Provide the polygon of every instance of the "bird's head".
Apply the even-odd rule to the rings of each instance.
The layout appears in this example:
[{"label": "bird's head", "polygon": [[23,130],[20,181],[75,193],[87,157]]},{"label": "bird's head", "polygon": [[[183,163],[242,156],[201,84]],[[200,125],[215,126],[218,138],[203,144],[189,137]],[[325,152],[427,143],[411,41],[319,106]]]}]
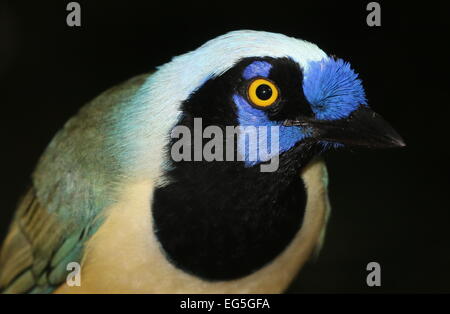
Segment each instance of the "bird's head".
[{"label": "bird's head", "polygon": [[[302,151],[304,149],[311,151],[311,147],[320,148],[314,151],[323,151],[330,147],[345,147],[362,146],[373,148],[404,146],[403,141],[393,128],[369,107],[361,80],[348,62],[328,55],[315,45],[305,41],[273,33],[250,31],[235,31],[211,40],[196,50],[175,58],[169,63],[161,67],[155,76],[155,83],[161,85],[158,91],[160,101],[167,100],[177,104],[178,119],[175,125],[186,126],[194,132],[194,118],[202,118],[202,130],[209,126],[217,126],[225,131],[225,126],[237,126],[251,129],[240,135],[235,148],[242,157],[247,168],[292,150]],[[261,127],[277,127],[278,148],[270,149],[274,136],[271,130],[261,131]],[[259,154],[262,134],[266,136],[265,145],[269,146],[265,154]],[[252,146],[249,140],[254,135],[258,144]],[[248,158],[254,152],[257,158]]]},{"label": "bird's head", "polygon": [[[167,255],[179,267],[204,278],[216,280],[234,279],[252,272],[271,261],[284,249],[300,228],[305,213],[308,197],[305,186],[311,184],[298,175],[317,153],[335,145],[379,147],[402,146],[402,140],[393,129],[369,108],[361,82],[348,63],[329,56],[313,44],[278,34],[250,31],[237,31],[213,39],[196,50],[176,58],[159,68],[142,91],[144,101],[152,101],[148,108],[153,111],[142,120],[142,110],[133,122],[159,127],[143,134],[149,139],[142,151],[158,144],[161,138],[167,139],[170,132],[169,146],[165,141],[164,154],[169,150],[173,163],[163,157],[163,173],[153,195],[152,210],[156,233]],[[314,180],[321,181],[309,193],[317,193],[326,182],[324,169]],[[133,125],[128,129],[141,131],[138,125]],[[149,123],[147,117],[156,120]],[[236,161],[235,156],[243,159]]]}]

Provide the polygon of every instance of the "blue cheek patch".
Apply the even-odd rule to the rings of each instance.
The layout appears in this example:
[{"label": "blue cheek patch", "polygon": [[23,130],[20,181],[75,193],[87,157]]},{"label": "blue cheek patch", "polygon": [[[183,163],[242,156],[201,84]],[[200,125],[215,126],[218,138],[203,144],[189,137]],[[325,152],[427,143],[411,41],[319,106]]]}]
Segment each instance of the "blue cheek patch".
[{"label": "blue cheek patch", "polygon": [[358,78],[358,74],[354,72],[349,63],[339,59],[328,58],[320,61],[311,62],[303,83],[303,91],[317,119],[324,120],[335,120],[347,117],[361,105],[367,105],[367,101],[361,80]]},{"label": "blue cheek patch", "polygon": [[272,66],[270,63],[263,61],[254,61],[245,68],[242,74],[243,78],[247,80],[257,77],[268,77]]},{"label": "blue cheek patch", "polygon": [[[300,127],[292,126],[283,126],[281,123],[269,120],[265,112],[252,107],[242,96],[235,94],[233,99],[237,107],[238,122],[240,127],[243,127],[245,131],[238,139],[238,152],[242,157],[247,167],[249,167],[268,160],[277,155],[290,149],[297,143],[309,135],[307,130]],[[278,146],[272,139],[273,135],[278,137]],[[271,127],[276,127],[279,134],[272,134],[273,130]],[[256,139],[257,145],[248,141],[252,139]],[[272,149],[273,144],[276,148]]]}]

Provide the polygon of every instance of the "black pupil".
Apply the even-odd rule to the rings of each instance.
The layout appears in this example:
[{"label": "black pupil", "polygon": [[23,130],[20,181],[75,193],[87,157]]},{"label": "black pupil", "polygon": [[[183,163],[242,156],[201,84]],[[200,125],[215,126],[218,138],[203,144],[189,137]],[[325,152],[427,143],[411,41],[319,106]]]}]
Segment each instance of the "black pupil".
[{"label": "black pupil", "polygon": [[256,90],[256,95],[259,99],[264,100],[265,100],[269,99],[272,95],[272,88],[269,86],[265,84],[262,84],[258,86]]}]

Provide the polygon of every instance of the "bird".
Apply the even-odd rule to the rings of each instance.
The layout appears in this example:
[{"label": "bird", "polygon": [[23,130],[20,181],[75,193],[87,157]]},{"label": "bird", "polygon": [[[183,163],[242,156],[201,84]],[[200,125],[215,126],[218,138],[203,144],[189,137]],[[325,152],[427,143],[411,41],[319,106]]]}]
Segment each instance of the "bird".
[{"label": "bird", "polygon": [[[0,292],[5,293],[283,293],[303,266],[322,247],[331,207],[328,198],[328,175],[323,156],[327,151],[359,147],[374,149],[406,146],[404,141],[391,125],[369,107],[362,81],[349,62],[326,53],[313,43],[281,34],[255,30],[235,30],[207,41],[197,49],[175,57],[152,72],[136,76],[102,93],[87,104],[58,131],[41,156],[31,177],[31,185],[19,202],[0,252]],[[79,284],[72,285],[67,282],[71,262],[79,265]],[[215,140],[207,161],[206,146]],[[263,153],[263,145],[278,144]],[[200,127],[201,139],[191,138]],[[228,127],[235,131],[231,136],[226,132]],[[231,140],[232,145],[220,148]]]}]

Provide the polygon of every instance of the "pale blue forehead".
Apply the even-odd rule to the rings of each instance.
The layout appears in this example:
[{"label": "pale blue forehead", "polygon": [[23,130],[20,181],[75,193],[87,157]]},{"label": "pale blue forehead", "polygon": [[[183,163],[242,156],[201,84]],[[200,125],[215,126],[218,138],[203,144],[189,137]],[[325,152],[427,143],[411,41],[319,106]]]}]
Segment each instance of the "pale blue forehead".
[{"label": "pale blue forehead", "polygon": [[[365,93],[362,83],[358,76],[351,67],[349,63],[345,62],[341,59],[327,58],[318,61],[309,62],[303,81],[303,92],[317,118],[321,120],[333,120],[347,117],[361,105],[367,105]],[[245,68],[242,74],[243,78],[247,80],[256,77],[268,77],[272,67],[271,63],[264,61],[254,61]]]}]

